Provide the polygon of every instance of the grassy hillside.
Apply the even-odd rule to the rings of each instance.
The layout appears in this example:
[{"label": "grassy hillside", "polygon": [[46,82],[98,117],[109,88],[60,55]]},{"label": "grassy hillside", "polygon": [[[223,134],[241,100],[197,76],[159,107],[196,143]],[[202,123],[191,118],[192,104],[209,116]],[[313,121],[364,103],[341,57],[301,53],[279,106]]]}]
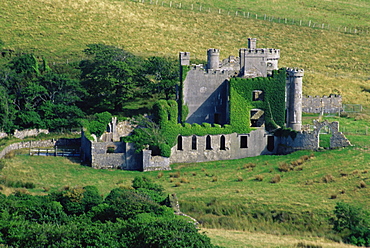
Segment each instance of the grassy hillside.
[{"label": "grassy hillside", "polygon": [[[145,176],[164,186],[167,193],[177,193],[182,211],[200,220],[205,228],[239,230],[233,231],[205,230],[215,243],[229,247],[295,247],[299,243],[329,247],[337,247],[333,242],[317,237],[323,237],[339,240],[339,238],[330,232],[329,221],[336,203],[342,201],[367,209],[369,205],[370,181],[369,163],[370,159],[369,135],[347,135],[355,146],[337,150],[302,151],[284,156],[261,156],[236,160],[188,164],[175,164],[172,171],[146,172]],[[10,155],[1,171],[1,192],[7,194],[16,191],[9,184],[19,181],[35,184],[35,189],[19,189],[34,194],[46,194],[66,186],[77,186],[96,185],[104,196],[113,188],[130,186],[134,176],[145,175],[141,172],[113,170],[98,170],[79,165],[80,161],[59,157],[46,157],[28,156],[25,150],[16,156]],[[343,124],[341,128],[346,128],[351,125],[362,130],[367,120],[355,120],[351,118],[330,118],[334,120],[338,120]],[[284,172],[280,169],[283,165],[298,161],[306,156],[311,157],[292,171]],[[280,176],[280,182],[271,183],[276,176]],[[306,116],[304,121],[308,123],[312,116]],[[271,239],[277,239],[276,244]]]},{"label": "grassy hillside", "polygon": [[[45,56],[51,62],[63,62],[81,59],[86,43],[103,43],[123,47],[132,52],[142,55],[163,55],[176,57],[179,51],[190,51],[194,59],[205,59],[206,49],[212,47],[221,48],[221,58],[238,54],[238,48],[246,47],[247,37],[258,37],[258,47],[272,47],[281,49],[280,67],[300,67],[305,69],[304,93],[310,95],[342,94],[345,102],[370,105],[369,68],[369,59],[368,33],[352,34],[282,24],[240,17],[220,15],[216,13],[201,12],[172,8],[158,5],[128,1],[94,0],[38,0],[34,1],[6,0],[0,6],[0,25],[3,34],[1,38],[5,43],[5,48],[36,53]],[[290,18],[305,19],[336,25],[346,25],[360,28],[368,26],[369,21],[366,15],[369,9],[369,2],[357,0],[350,3],[327,1],[301,1],[297,4],[290,4],[286,1],[253,1],[248,5],[243,1],[206,1],[205,5],[210,7],[253,12]],[[182,6],[189,5],[191,1],[184,1]]]}]

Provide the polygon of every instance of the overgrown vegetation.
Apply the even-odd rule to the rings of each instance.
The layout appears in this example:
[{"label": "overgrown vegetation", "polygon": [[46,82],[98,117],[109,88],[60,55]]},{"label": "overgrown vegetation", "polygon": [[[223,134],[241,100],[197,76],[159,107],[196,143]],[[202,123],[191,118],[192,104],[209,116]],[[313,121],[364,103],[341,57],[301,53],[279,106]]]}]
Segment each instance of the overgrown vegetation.
[{"label": "overgrown vegetation", "polygon": [[204,235],[199,233],[194,224],[174,214],[172,209],[166,206],[163,202],[162,187],[143,177],[135,177],[132,186],[136,189],[115,188],[103,199],[98,190],[95,186],[76,187],[67,187],[44,196],[31,196],[20,191],[7,197],[0,193],[1,216],[0,221],[0,244],[15,247],[124,247],[215,247],[210,243],[210,239]]}]

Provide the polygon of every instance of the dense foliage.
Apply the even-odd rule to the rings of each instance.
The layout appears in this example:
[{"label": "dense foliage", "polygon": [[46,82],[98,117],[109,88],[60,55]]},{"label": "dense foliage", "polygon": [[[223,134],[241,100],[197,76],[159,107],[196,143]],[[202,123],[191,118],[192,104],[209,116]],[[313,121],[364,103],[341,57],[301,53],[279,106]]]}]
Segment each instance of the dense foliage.
[{"label": "dense foliage", "polygon": [[353,244],[359,246],[370,246],[370,214],[362,209],[346,203],[340,202],[336,205],[334,212],[335,216],[333,223],[333,230],[339,233],[342,237],[345,242]]},{"label": "dense foliage", "polygon": [[194,225],[174,214],[172,209],[164,205],[163,189],[144,177],[136,177],[133,182],[134,189],[117,188],[112,190],[104,200],[94,186],[68,188],[43,196],[35,196],[19,193],[7,196],[0,194],[0,245],[7,245],[13,247],[172,247],[214,247],[210,242],[209,238],[199,233]]},{"label": "dense foliage", "polygon": [[[99,135],[105,130],[106,120],[102,121],[94,114],[99,113],[121,114],[124,105],[131,101],[150,98],[154,95],[159,98],[172,99],[175,94],[175,86],[178,80],[177,62],[172,58],[157,57],[143,58],[116,47],[99,44],[89,44],[84,52],[88,58],[78,63],[72,63],[64,65],[48,65],[47,61],[32,54],[20,54],[15,56],[1,58],[0,69],[0,129],[8,133],[16,129],[39,128],[45,128],[55,131],[69,129],[83,125],[89,129],[91,133]],[[87,120],[81,124],[81,119]]]},{"label": "dense foliage", "polygon": [[[283,127],[285,122],[285,95],[286,73],[284,68],[278,71],[274,71],[273,76],[265,78],[261,77],[249,79],[236,78],[232,78],[230,82],[230,124],[233,126],[238,126],[240,130],[238,130],[239,133],[248,132],[250,120],[250,109],[254,108],[263,110],[265,114],[266,129],[276,129],[278,126]],[[261,90],[263,93],[263,101],[253,101],[252,98],[253,90]]]}]

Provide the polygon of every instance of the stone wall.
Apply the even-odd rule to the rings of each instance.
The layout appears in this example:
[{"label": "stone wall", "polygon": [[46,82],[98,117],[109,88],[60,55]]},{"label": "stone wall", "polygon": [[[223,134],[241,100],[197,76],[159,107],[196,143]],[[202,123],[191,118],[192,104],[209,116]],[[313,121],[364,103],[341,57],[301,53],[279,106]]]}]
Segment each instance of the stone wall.
[{"label": "stone wall", "polygon": [[134,144],[121,142],[96,142],[88,140],[84,135],[82,135],[81,142],[81,154],[82,160],[89,164],[92,167],[98,169],[112,169],[135,170],[143,171],[164,170],[170,170],[169,163],[169,158],[166,158],[158,156],[151,156],[151,150],[146,150],[136,154]]},{"label": "stone wall", "polygon": [[44,140],[42,141],[31,141],[14,143],[4,148],[0,153],[0,158],[2,158],[8,153],[14,150],[17,150],[27,148],[46,147],[53,147],[57,141],[55,140]]},{"label": "stone wall", "polygon": [[292,152],[296,150],[315,150],[319,149],[320,136],[320,130],[326,126],[331,130],[330,147],[331,149],[337,148],[351,146],[350,141],[346,138],[342,132],[339,132],[339,122],[328,122],[327,120],[322,122],[314,121],[314,127],[313,131],[306,131],[298,132],[296,137],[294,139],[289,136],[287,137],[280,137],[280,144],[278,152],[280,154],[286,154]]},{"label": "stone wall", "polygon": [[8,136],[8,134],[4,132],[0,132],[0,139],[4,138]]},{"label": "stone wall", "polygon": [[21,131],[15,130],[13,136],[20,139],[24,139],[25,137],[36,136],[37,136],[42,133],[47,134],[49,134],[49,130],[45,129],[26,129],[28,130],[23,130]]},{"label": "stone wall", "polygon": [[222,70],[206,70],[202,68],[202,65],[192,66],[191,71],[188,71],[186,78],[183,83],[183,96],[184,104],[188,107],[189,111],[186,121],[188,123],[196,123],[201,124],[205,122],[210,123],[226,124],[228,121],[227,107],[228,97],[228,84],[226,80],[230,75],[230,71]]},{"label": "stone wall", "polygon": [[[220,135],[194,136],[181,136],[182,143],[180,148],[178,144],[172,148],[170,162],[175,163],[184,162],[188,163],[193,162],[199,162],[223,160],[236,159],[267,154],[273,154],[276,152],[277,142],[276,138],[266,133],[262,127],[248,134],[235,134],[237,133]],[[197,145],[194,147],[194,139]],[[222,139],[224,140],[224,145],[223,143]]]},{"label": "stone wall", "polygon": [[325,96],[321,97],[317,96],[313,97],[312,96],[304,97],[302,99],[302,111],[308,113],[321,113],[332,114],[337,113],[343,110],[342,105],[342,97],[339,95],[331,95],[329,96]]},{"label": "stone wall", "polygon": [[151,155],[152,151],[150,150],[146,150],[144,151],[143,152],[143,171],[148,171],[167,170],[171,170],[170,165],[170,158],[159,156],[153,156]]},{"label": "stone wall", "polygon": [[17,150],[27,148],[48,147],[52,147],[56,145],[59,146],[68,146],[73,145],[75,146],[80,145],[80,139],[67,139],[61,138],[63,139],[54,140],[56,139],[46,140],[34,141],[20,142],[11,144],[3,149],[0,153],[0,159],[2,158],[8,153],[14,150]]}]

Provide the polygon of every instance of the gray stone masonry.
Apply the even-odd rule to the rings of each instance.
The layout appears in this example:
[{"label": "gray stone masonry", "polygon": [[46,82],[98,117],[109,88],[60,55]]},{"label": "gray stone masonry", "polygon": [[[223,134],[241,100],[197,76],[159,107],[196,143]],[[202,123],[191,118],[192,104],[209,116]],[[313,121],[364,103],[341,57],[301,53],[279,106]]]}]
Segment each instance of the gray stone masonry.
[{"label": "gray stone masonry", "polygon": [[278,153],[283,154],[289,153],[296,150],[315,150],[319,149],[319,143],[320,139],[319,137],[321,129],[326,126],[330,129],[331,133],[330,144],[330,148],[334,149],[335,148],[346,147],[351,145],[350,141],[342,134],[344,133],[339,132],[339,122],[330,122],[326,121],[322,122],[314,121],[314,131],[304,131],[298,132],[294,140],[290,137],[280,137],[280,142],[279,140],[280,145]]},{"label": "gray stone masonry", "polygon": [[[265,132],[264,128],[260,128],[247,134],[236,134],[238,133],[219,135],[195,136],[181,136],[182,143],[180,148],[178,145],[172,147],[170,161],[172,163],[186,162],[186,163],[224,160],[244,158],[267,154],[272,154],[276,151],[275,147],[277,147],[277,142],[276,138],[272,136],[273,144],[270,144],[273,149],[271,151],[267,150],[268,142],[268,133]],[[222,146],[222,139],[224,140],[224,144]]]},{"label": "gray stone masonry", "polygon": [[334,114],[338,113],[343,110],[342,105],[342,97],[339,95],[331,95],[329,96],[318,97],[320,96],[311,97],[313,96],[303,97],[302,102],[302,111],[306,113],[317,113]]}]

